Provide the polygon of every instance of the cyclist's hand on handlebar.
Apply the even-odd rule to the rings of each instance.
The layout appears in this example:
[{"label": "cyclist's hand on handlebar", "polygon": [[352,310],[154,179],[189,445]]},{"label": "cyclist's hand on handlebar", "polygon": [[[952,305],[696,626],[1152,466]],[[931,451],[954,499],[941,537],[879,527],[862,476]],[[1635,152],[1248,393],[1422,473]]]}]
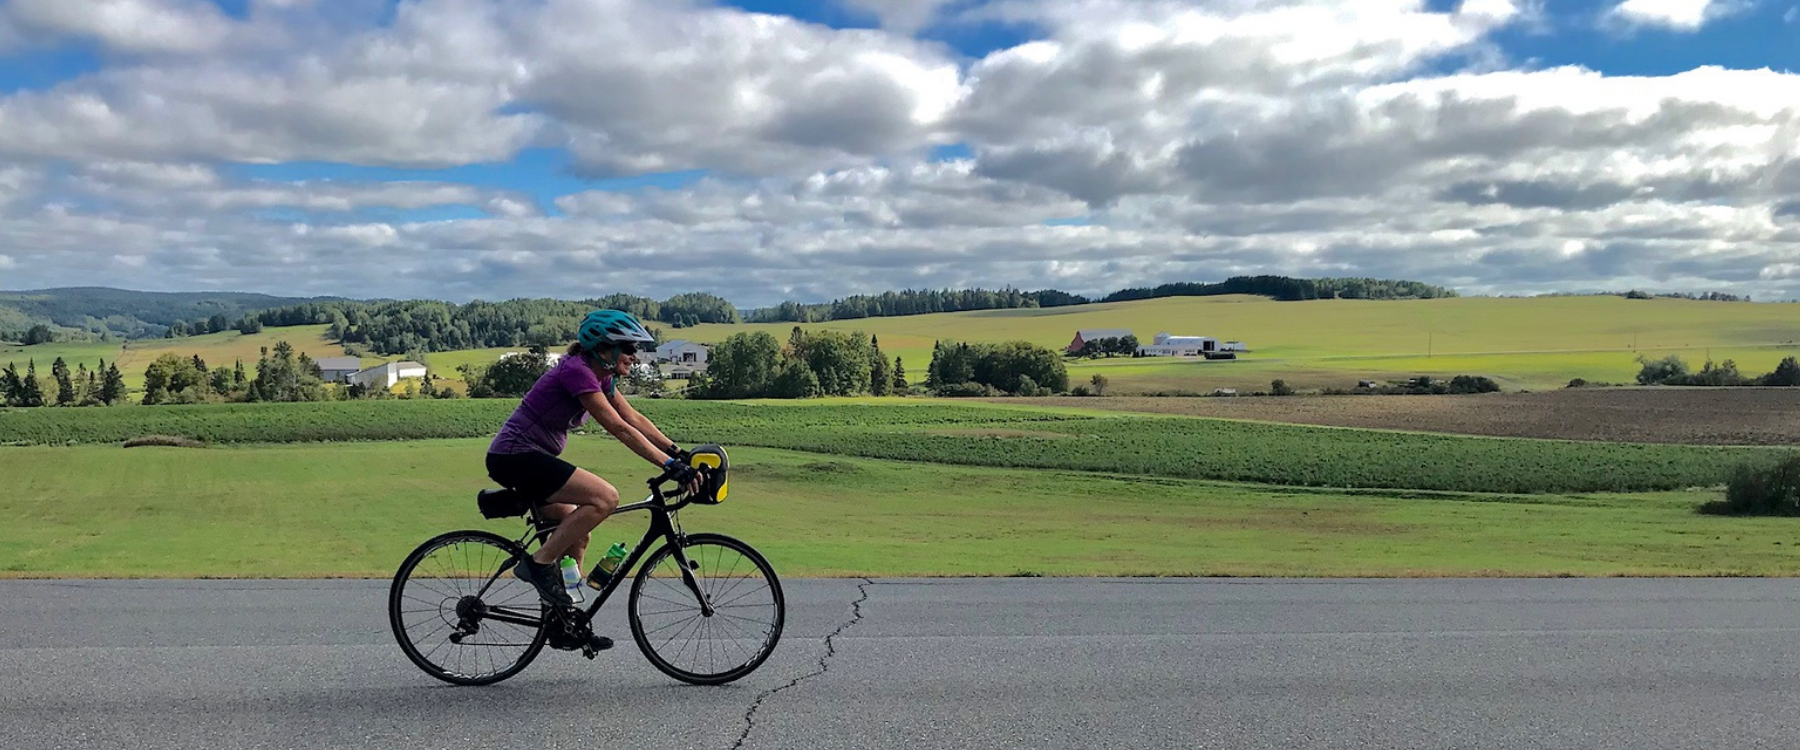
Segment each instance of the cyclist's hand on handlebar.
[{"label": "cyclist's hand on handlebar", "polygon": [[675,481],[686,492],[691,495],[695,494],[699,491],[701,480],[700,473],[680,457],[672,457],[665,465],[666,474],[670,480]]}]

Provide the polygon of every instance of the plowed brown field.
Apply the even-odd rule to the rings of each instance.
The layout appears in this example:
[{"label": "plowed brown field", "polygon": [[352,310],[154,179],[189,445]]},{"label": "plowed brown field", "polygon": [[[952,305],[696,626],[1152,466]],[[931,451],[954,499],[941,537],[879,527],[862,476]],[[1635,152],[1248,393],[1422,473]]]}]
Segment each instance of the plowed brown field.
[{"label": "plowed brown field", "polygon": [[1379,395],[1163,398],[1129,397],[1029,399],[1034,404],[1335,426],[1530,438],[1721,445],[1800,445],[1800,388],[1568,388],[1549,392],[1466,395]]}]

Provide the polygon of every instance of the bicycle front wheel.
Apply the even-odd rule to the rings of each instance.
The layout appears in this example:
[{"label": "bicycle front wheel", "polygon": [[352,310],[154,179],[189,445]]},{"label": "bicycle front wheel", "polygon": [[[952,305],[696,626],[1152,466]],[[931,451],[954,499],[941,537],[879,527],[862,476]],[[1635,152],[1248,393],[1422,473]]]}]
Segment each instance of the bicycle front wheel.
[{"label": "bicycle front wheel", "polygon": [[527,555],[515,542],[485,531],[466,530],[446,533],[421,544],[399,567],[390,589],[389,608],[390,626],[406,657],[429,675],[457,685],[482,685],[495,683],[517,674],[539,654],[546,640],[545,609],[534,587],[512,576],[512,566]]},{"label": "bicycle front wheel", "polygon": [[651,554],[636,575],[629,597],[629,620],[634,640],[651,663],[664,673],[686,683],[714,685],[730,682],[751,673],[770,656],[784,628],[785,604],[779,580],[767,560],[747,544],[727,536],[703,533],[687,536],[679,549],[668,543]]}]

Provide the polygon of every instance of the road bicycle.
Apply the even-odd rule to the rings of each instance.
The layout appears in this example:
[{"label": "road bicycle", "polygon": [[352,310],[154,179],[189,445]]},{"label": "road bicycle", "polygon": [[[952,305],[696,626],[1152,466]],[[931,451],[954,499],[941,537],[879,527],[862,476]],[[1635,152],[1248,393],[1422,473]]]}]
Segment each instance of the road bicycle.
[{"label": "road bicycle", "polygon": [[703,478],[700,491],[663,493],[669,472],[647,480],[651,494],[644,501],[618,507],[613,514],[649,511],[650,528],[598,592],[583,586],[591,601],[585,608],[543,602],[535,588],[512,574],[513,567],[544,542],[558,524],[511,489],[482,489],[476,501],[485,518],[525,517],[526,532],[515,541],[481,529],[446,532],[421,544],[400,564],[390,588],[388,609],[391,628],[404,654],[426,674],[457,685],[487,685],[513,677],[529,665],[547,644],[556,649],[582,652],[589,660],[612,643],[593,634],[592,618],[629,576],[632,581],[626,604],[632,637],[650,664],[679,681],[707,685],[725,684],[750,674],[772,654],[785,625],[785,602],[777,574],[763,555],[742,541],[718,533],[684,533],[677,513],[689,505],[714,505],[725,499],[727,466],[723,449],[711,444],[691,450],[691,461]]}]

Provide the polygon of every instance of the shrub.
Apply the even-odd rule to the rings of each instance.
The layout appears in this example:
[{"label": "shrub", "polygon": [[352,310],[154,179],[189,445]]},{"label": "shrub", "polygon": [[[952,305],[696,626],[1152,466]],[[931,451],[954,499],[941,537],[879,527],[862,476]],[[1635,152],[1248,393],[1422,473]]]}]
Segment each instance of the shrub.
[{"label": "shrub", "polygon": [[204,442],[184,437],[168,435],[147,435],[123,441],[122,447],[127,448],[145,446],[180,447],[191,448],[202,448],[206,446]]},{"label": "shrub", "polygon": [[1794,453],[1776,464],[1746,464],[1738,466],[1731,475],[1723,500],[1709,502],[1699,507],[1702,513],[1722,515],[1800,516],[1800,453]]},{"label": "shrub", "polygon": [[1498,392],[1500,388],[1497,383],[1485,376],[1477,376],[1459,375],[1452,378],[1449,387],[1449,392],[1453,394],[1487,393]]},{"label": "shrub", "polygon": [[941,397],[984,397],[998,395],[998,391],[991,387],[977,382],[969,381],[949,385],[936,389],[935,394]]},{"label": "shrub", "polygon": [[1294,394],[1295,390],[1282,379],[1276,379],[1271,382],[1271,393],[1275,396],[1289,396]]},{"label": "shrub", "polygon": [[1641,385],[1653,385],[1686,378],[1689,374],[1688,366],[1676,355],[1670,355],[1660,360],[1651,360],[1641,354],[1637,360],[1642,366],[1636,380]]},{"label": "shrub", "polygon": [[1580,378],[1575,378],[1570,380],[1566,387],[1569,388],[1579,388],[1589,385],[1587,380]]}]

